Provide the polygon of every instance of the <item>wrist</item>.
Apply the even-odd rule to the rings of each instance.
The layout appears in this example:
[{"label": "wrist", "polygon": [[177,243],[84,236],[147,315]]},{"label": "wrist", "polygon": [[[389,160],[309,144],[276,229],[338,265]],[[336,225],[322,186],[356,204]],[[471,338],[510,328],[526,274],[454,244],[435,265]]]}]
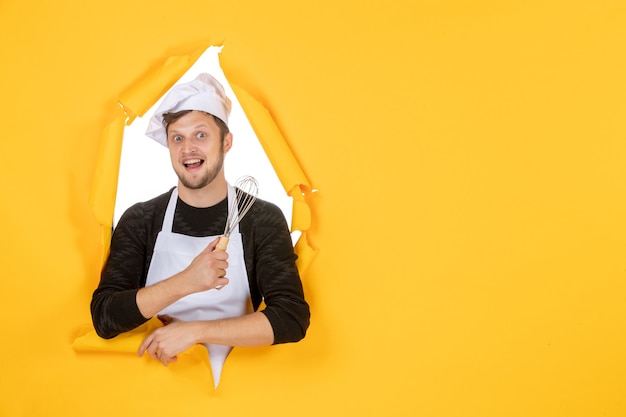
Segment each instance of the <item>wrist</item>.
[{"label": "wrist", "polygon": [[173,286],[173,292],[177,294],[178,299],[191,294],[195,292],[193,288],[191,287],[190,282],[188,278],[188,274],[186,270],[184,270],[171,277],[172,282]]},{"label": "wrist", "polygon": [[188,322],[189,328],[189,334],[191,335],[192,339],[195,344],[199,344],[206,343],[206,339],[205,335],[206,329],[206,321],[194,321],[192,322]]}]

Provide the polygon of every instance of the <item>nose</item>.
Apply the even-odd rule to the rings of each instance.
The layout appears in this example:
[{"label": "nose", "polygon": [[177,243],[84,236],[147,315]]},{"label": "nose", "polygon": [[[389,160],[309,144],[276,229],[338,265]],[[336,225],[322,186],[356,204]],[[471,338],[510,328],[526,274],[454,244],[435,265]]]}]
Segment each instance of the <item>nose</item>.
[{"label": "nose", "polygon": [[195,148],[195,146],[193,142],[189,140],[184,140],[181,146],[181,149],[184,154],[191,153]]}]

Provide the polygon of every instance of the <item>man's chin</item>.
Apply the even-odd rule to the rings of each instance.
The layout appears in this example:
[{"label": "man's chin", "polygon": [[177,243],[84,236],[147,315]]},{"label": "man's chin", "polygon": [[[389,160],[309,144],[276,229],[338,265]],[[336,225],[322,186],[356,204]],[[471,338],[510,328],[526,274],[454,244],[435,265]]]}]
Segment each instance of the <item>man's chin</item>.
[{"label": "man's chin", "polygon": [[204,188],[207,184],[208,186],[208,182],[195,182],[183,181],[181,180],[180,182],[185,188],[193,190],[198,190]]},{"label": "man's chin", "polygon": [[215,178],[208,175],[203,176],[205,177],[195,179],[191,179],[182,175],[178,175],[179,183],[186,188],[192,190],[198,190],[203,188],[210,184]]}]

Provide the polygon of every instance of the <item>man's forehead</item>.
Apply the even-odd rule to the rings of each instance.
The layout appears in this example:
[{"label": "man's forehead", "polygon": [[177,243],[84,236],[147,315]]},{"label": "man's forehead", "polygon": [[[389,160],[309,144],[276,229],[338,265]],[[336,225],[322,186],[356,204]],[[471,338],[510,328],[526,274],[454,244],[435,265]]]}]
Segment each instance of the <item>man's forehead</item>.
[{"label": "man's forehead", "polygon": [[198,111],[193,111],[186,114],[174,121],[170,123],[168,131],[173,131],[177,129],[186,129],[209,128],[213,127],[218,128],[218,126],[213,115],[204,112]]}]

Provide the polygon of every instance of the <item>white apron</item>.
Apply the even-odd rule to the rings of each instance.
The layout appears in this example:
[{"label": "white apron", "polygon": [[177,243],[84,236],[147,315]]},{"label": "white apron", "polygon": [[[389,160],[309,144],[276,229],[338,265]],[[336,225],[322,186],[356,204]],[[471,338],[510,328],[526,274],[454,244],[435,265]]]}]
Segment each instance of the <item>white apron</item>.
[{"label": "white apron", "polygon": [[[230,283],[220,290],[214,289],[186,296],[175,302],[158,313],[159,315],[166,314],[184,321],[211,320],[241,316],[252,311],[247,273],[245,268],[242,239],[237,224],[230,236],[228,247],[229,258],[226,276]],[[172,232],[173,219],[178,196],[177,187],[173,191],[165,213],[162,229],[158,234],[146,281],[146,286],[162,281],[184,270],[201,251],[218,236],[195,237]],[[208,351],[215,387],[219,384],[221,372],[226,358],[232,349],[232,346],[205,344]],[[228,185],[229,211],[235,195],[234,187]],[[233,204],[235,212],[228,215],[237,215],[237,205]]]}]

